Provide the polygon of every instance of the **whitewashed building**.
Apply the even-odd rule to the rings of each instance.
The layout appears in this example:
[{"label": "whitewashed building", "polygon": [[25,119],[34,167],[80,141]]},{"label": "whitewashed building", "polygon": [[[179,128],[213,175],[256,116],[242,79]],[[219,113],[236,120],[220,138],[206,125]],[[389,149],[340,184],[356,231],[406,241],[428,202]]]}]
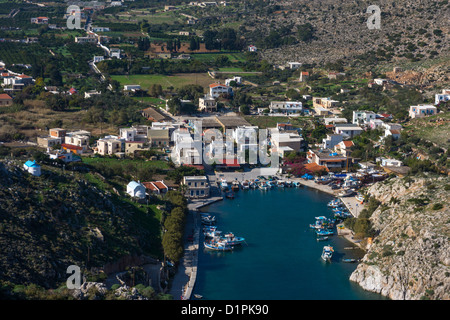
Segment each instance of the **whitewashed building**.
[{"label": "whitewashed building", "polygon": [[210,85],[209,84],[210,92],[210,96],[212,96],[214,98],[218,98],[221,94],[233,95],[233,92],[232,87],[226,85],[215,83]]},{"label": "whitewashed building", "polygon": [[437,105],[442,102],[446,102],[450,100],[450,89],[443,89],[441,94],[436,94],[435,97],[435,105]]},{"label": "whitewashed building", "polygon": [[360,111],[353,111],[353,116],[352,123],[355,124],[369,124],[370,121],[376,119],[376,113],[369,111],[362,110]]},{"label": "whitewashed building", "polygon": [[40,176],[41,174],[41,166],[38,164],[37,164],[35,160],[33,161],[28,160],[30,161],[25,162],[24,167],[25,170],[34,176]]},{"label": "whitewashed building", "polygon": [[271,113],[282,113],[291,114],[300,113],[303,111],[303,107],[302,102],[298,101],[272,101],[269,107]]},{"label": "whitewashed building", "polygon": [[437,109],[435,106],[431,105],[420,105],[416,106],[410,106],[409,115],[412,118],[419,118],[433,115],[437,113]]},{"label": "whitewashed building", "polygon": [[146,197],[146,189],[144,185],[138,181],[138,182],[135,181],[131,181],[127,186],[127,194],[128,194],[133,198],[141,199],[145,199]]}]

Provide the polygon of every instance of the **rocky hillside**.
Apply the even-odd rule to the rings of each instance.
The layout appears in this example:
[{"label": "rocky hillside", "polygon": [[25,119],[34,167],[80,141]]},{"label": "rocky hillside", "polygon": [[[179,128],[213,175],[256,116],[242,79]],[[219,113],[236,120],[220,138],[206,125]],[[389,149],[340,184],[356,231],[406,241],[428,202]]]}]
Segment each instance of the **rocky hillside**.
[{"label": "rocky hillside", "polygon": [[[375,2],[360,0],[347,1],[343,0],[286,0],[284,1],[268,1],[267,8],[271,14],[259,12],[253,17],[248,17],[245,27],[249,30],[255,30],[253,38],[257,38],[259,34],[269,34],[271,30],[279,29],[284,26],[292,26],[294,36],[297,26],[309,23],[314,27],[314,40],[287,45],[262,51],[263,56],[273,63],[281,63],[289,61],[298,61],[304,63],[317,63],[334,61],[363,55],[368,61],[374,59],[378,62],[399,59],[409,60],[434,58],[443,55],[448,55],[449,41],[449,30],[448,18],[450,14],[450,6],[448,0],[438,1],[404,0],[397,1],[383,0]],[[372,13],[367,13],[367,8],[371,5],[378,5],[381,11],[381,29],[368,29],[367,22]]]},{"label": "rocky hillside", "polygon": [[366,290],[376,292],[393,299],[403,299],[410,300],[429,299],[433,300],[450,299],[450,210],[448,206],[450,183],[448,178],[407,178],[391,178],[383,182],[377,183],[369,188],[368,193],[382,203],[370,218],[374,228],[378,233],[363,260],[352,274],[350,279],[358,283]]},{"label": "rocky hillside", "polygon": [[157,255],[161,247],[158,216],[154,213],[141,211],[138,207],[125,199],[100,188],[87,179],[89,174],[84,175],[46,166],[41,177],[35,177],[22,170],[20,163],[2,161],[0,167],[0,285],[5,284],[9,286],[35,284],[46,289],[53,288],[65,283],[68,276],[66,272],[68,265],[78,265],[84,270],[103,270],[104,266],[113,263],[126,256],[135,255]]}]

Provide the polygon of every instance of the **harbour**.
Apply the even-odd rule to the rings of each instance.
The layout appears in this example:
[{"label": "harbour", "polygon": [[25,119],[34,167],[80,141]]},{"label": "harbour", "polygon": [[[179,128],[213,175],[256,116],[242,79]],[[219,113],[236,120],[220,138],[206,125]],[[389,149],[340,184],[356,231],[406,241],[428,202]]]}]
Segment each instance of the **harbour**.
[{"label": "harbour", "polygon": [[[231,231],[245,238],[246,245],[236,246],[233,250],[223,251],[210,250],[202,246],[206,239],[203,232],[199,232],[198,263],[195,285],[191,291],[190,299],[195,299],[195,295],[204,299],[217,300],[235,299],[240,300],[256,299],[260,300],[335,299],[384,299],[379,295],[364,291],[357,285],[349,281],[350,274],[356,267],[356,262],[364,255],[363,251],[335,233],[324,241],[317,241],[317,236],[310,226],[311,222],[318,216],[332,217],[333,212],[327,204],[336,197],[316,190],[307,188],[277,188],[267,192],[261,189],[237,191],[235,199],[225,199],[201,209],[205,214],[217,217],[216,224],[220,230]],[[323,260],[321,256],[324,246],[332,246],[334,251],[328,262]],[[355,248],[351,251],[344,248]]]}]

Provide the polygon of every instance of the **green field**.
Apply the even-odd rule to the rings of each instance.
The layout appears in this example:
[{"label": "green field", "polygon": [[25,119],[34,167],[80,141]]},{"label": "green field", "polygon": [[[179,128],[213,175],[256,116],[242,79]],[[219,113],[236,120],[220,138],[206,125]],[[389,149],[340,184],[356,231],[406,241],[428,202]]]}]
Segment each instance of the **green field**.
[{"label": "green field", "polygon": [[226,56],[232,62],[244,62],[246,61],[244,55],[245,54],[241,52],[235,53],[225,53],[220,52],[216,53],[201,53],[191,54],[191,58],[202,61],[213,61],[220,55]]},{"label": "green field", "polygon": [[165,106],[165,101],[161,99],[153,97],[134,97],[132,98],[140,102],[147,103],[158,106]]},{"label": "green field", "polygon": [[147,90],[154,84],[159,84],[164,88],[162,89],[167,89],[168,87],[179,88],[189,84],[197,84],[202,86],[206,88],[213,80],[205,73],[191,73],[187,74],[163,75],[158,74],[144,75],[132,75],[128,76],[124,75],[114,75],[110,77],[115,80],[119,81],[122,86],[125,85],[137,84],[140,85],[142,89]]}]

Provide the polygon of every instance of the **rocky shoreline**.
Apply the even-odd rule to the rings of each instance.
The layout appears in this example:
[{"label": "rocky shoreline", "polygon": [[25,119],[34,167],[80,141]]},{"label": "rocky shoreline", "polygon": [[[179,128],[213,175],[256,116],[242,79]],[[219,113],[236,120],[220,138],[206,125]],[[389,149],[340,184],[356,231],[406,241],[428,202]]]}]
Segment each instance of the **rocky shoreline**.
[{"label": "rocky shoreline", "polygon": [[394,300],[450,300],[450,245],[448,240],[450,236],[449,226],[450,216],[448,205],[448,196],[449,182],[448,178],[395,178],[374,184],[368,190],[369,194],[382,203],[375,211],[370,218],[374,228],[378,233],[363,259],[349,279],[355,282],[368,291],[379,293]]}]

